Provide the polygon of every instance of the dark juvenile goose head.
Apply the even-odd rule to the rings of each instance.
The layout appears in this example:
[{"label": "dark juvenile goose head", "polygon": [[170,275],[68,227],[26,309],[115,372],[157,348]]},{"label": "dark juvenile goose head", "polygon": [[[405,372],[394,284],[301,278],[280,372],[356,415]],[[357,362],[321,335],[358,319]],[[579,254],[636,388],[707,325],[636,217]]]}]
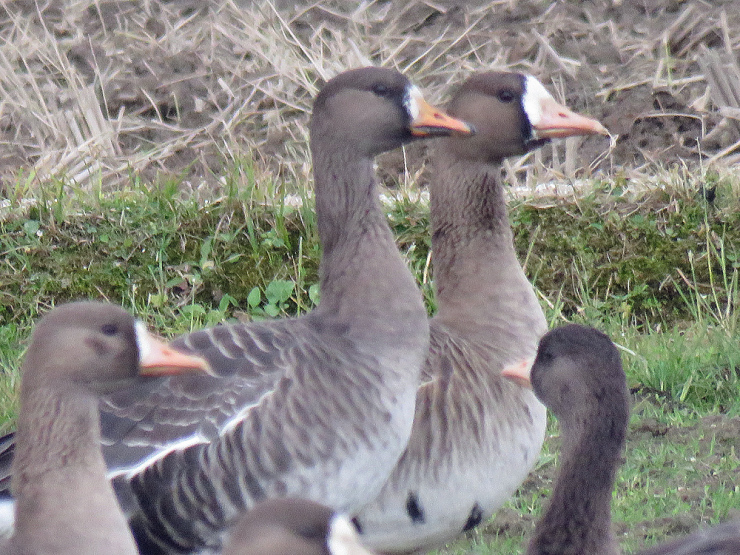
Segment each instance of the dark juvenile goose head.
[{"label": "dark juvenile goose head", "polygon": [[519,367],[506,368],[502,375],[523,382],[530,381],[536,395],[557,417],[563,430],[563,443],[558,477],[547,510],[538,523],[527,553],[531,555],[588,553],[592,555],[612,555],[620,552],[611,530],[610,503],[616,473],[624,446],[629,416],[629,394],[618,351],[608,336],[594,329],[572,324],[548,332],[541,340],[530,376]]},{"label": "dark juvenile goose head", "polygon": [[349,147],[364,157],[372,157],[380,153],[394,149],[417,138],[449,135],[453,133],[469,136],[472,132],[470,126],[429,105],[423,98],[418,88],[411,84],[407,78],[395,70],[376,67],[365,67],[344,72],[329,81],[316,98],[313,109],[311,123],[312,147],[327,148],[345,150]]},{"label": "dark juvenile goose head", "polygon": [[592,328],[571,324],[552,330],[541,339],[537,355],[531,370],[531,382],[534,392],[559,420],[562,426],[580,431],[595,425],[590,417],[600,416],[599,423],[615,442],[616,451],[621,451],[625,428],[629,414],[629,396],[619,354],[614,344],[606,334]]},{"label": "dark juvenile goose head", "polygon": [[234,528],[229,541],[221,555],[372,555],[369,551],[361,545],[357,532],[347,517],[335,513],[327,507],[310,501],[299,499],[275,499],[262,502],[246,513]]},{"label": "dark juvenile goose head", "polygon": [[22,370],[22,390],[33,390],[40,386],[52,386],[72,383],[94,395],[106,394],[116,389],[132,384],[138,376],[161,376],[191,371],[210,372],[207,362],[200,357],[186,355],[174,350],[150,334],[141,322],[119,307],[97,302],[75,302],[58,307],[47,314],[35,328]]},{"label": "dark juvenile goose head", "polygon": [[520,155],[540,146],[552,138],[594,134],[608,134],[607,130],[596,120],[578,114],[557,102],[537,79],[531,76],[517,73],[491,71],[478,73],[470,77],[457,91],[448,105],[449,114],[472,124],[476,131],[475,136],[465,141],[447,141],[454,157],[458,159],[499,163],[506,157]]}]

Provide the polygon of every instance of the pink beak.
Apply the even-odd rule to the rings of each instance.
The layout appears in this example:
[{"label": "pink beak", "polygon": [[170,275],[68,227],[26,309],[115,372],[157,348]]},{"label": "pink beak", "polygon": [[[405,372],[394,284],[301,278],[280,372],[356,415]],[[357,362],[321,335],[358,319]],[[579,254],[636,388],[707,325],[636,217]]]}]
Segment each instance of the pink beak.
[{"label": "pink beak", "polygon": [[505,367],[501,372],[501,376],[514,382],[521,386],[531,389],[532,387],[530,378],[533,359],[529,358]]},{"label": "pink beak", "polygon": [[608,130],[597,120],[576,113],[549,97],[542,100],[541,105],[542,112],[540,120],[533,127],[538,139],[567,137],[572,136],[598,134],[609,135]]},{"label": "pink beak", "polygon": [[207,360],[199,356],[189,355],[176,350],[166,344],[144,329],[137,330],[139,342],[140,360],[140,370],[139,375],[151,377],[173,375],[187,373],[201,373],[215,376]]}]

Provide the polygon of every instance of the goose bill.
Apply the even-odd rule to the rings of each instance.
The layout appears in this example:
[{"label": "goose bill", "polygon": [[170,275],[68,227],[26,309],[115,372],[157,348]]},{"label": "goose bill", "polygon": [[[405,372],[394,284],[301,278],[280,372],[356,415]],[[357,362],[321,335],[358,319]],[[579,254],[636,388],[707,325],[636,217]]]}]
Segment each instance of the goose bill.
[{"label": "goose bill", "polygon": [[542,99],[541,110],[541,116],[536,124],[532,124],[537,139],[560,138],[572,136],[596,134],[609,135],[607,129],[597,120],[576,113],[551,98]]},{"label": "goose bill", "polygon": [[473,127],[461,120],[451,117],[443,111],[429,104],[422,97],[418,96],[410,100],[416,104],[416,114],[411,123],[410,128],[413,135],[418,137],[437,136],[460,135],[466,136],[474,134]]},{"label": "goose bill", "polygon": [[517,363],[506,366],[501,373],[502,377],[510,380],[522,386],[530,389],[532,388],[531,381],[531,370],[534,360],[530,358],[531,359],[525,359]]},{"label": "goose bill", "polygon": [[137,325],[136,332],[139,351],[140,376],[163,376],[187,373],[191,372],[215,375],[207,361],[201,357],[183,353],[172,348],[146,331],[142,326]]}]

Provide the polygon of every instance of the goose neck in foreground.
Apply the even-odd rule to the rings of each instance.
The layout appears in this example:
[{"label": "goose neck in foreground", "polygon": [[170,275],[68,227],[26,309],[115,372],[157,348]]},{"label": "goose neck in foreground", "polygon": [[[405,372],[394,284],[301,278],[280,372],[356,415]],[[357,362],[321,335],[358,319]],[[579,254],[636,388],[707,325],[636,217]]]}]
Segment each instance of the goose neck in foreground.
[{"label": "goose neck in foreground", "polygon": [[614,481],[621,455],[622,442],[614,440],[624,435],[617,426],[605,425],[601,415],[591,415],[588,419],[584,418],[582,422],[589,422],[582,430],[570,429],[566,424],[563,428],[563,441],[561,461],[555,487],[546,511],[537,526],[536,532],[527,551],[527,555],[542,555],[554,553],[569,554],[618,555],[619,551],[611,530],[611,498]]},{"label": "goose neck in foreground", "polygon": [[38,389],[22,398],[23,408],[19,416],[13,472],[12,489],[17,499],[15,513],[15,533],[11,541],[11,553],[55,553],[60,555],[110,553],[133,555],[137,552],[133,539],[110,485],[105,476],[106,468],[100,449],[100,436],[97,408],[97,398],[70,387],[66,391],[55,388]]},{"label": "goose neck in foreground", "polygon": [[314,168],[316,195],[316,209],[320,239],[324,250],[321,265],[321,302],[318,310],[321,315],[330,314],[338,319],[365,320],[374,324],[386,322],[396,318],[399,324],[425,329],[426,314],[420,293],[412,276],[399,253],[379,201],[372,159],[352,153],[349,146],[333,149],[330,155],[319,149],[314,151]]},{"label": "goose neck in foreground", "polygon": [[64,461],[64,467],[86,466],[99,464],[103,477],[105,468],[99,446],[100,438],[96,398],[72,388],[56,385],[53,387],[39,388],[23,397],[16,435],[16,447],[13,465],[13,492],[17,497],[26,485],[33,486],[38,478],[60,466],[60,461]]}]

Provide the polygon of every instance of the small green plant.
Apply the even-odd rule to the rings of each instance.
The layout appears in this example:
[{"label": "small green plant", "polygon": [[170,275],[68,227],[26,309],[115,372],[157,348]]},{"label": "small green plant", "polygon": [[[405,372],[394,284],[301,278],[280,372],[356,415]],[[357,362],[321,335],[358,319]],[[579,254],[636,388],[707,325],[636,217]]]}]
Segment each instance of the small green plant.
[{"label": "small green plant", "polygon": [[288,304],[295,289],[295,283],[287,280],[273,280],[267,286],[264,291],[265,303],[262,302],[262,295],[258,287],[254,287],[247,298],[248,303],[253,313],[257,316],[268,316],[274,318],[281,314],[287,314]]}]

